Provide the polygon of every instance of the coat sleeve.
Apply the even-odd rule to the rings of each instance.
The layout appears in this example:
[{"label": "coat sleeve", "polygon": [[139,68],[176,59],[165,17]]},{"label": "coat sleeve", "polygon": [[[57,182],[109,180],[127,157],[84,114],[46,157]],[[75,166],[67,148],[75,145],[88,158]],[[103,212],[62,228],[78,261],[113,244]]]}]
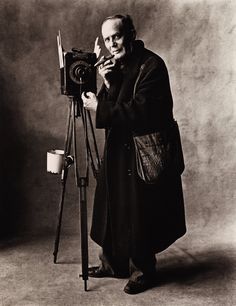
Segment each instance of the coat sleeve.
[{"label": "coat sleeve", "polygon": [[116,102],[119,90],[115,87],[111,87],[108,91],[103,87],[98,96],[98,105],[96,117],[96,128],[105,128],[127,124],[134,130],[146,128],[154,128],[155,123],[159,117],[161,122],[166,116],[168,112],[172,113],[172,99],[170,90],[168,73],[165,65],[163,61],[158,61],[152,58],[145,63],[138,82],[136,85],[135,95],[128,100],[122,100],[117,103]]}]

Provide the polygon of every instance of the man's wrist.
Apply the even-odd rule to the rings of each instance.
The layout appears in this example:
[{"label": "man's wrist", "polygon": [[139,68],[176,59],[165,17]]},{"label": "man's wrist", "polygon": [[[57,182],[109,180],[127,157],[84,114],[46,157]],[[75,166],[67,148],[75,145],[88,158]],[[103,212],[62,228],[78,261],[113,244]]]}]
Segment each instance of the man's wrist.
[{"label": "man's wrist", "polygon": [[110,83],[108,81],[104,80],[105,87],[108,89],[110,88]]}]

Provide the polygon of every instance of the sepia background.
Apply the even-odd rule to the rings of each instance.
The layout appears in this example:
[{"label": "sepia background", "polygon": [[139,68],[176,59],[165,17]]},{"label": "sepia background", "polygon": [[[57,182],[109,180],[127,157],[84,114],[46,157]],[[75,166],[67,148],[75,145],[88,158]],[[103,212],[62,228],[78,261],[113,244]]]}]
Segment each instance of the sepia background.
[{"label": "sepia background", "polygon": [[[116,13],[127,13],[132,16],[138,33],[137,38],[143,40],[147,48],[159,54],[164,60],[168,68],[174,102],[174,114],[180,128],[185,159],[186,169],[182,175],[188,232],[181,242],[186,251],[200,246],[203,242],[209,246],[227,244],[230,249],[236,243],[236,207],[235,203],[236,177],[236,124],[235,117],[236,105],[235,101],[236,81],[236,2],[232,0],[144,0],[109,0],[79,0],[40,0],[0,0],[0,74],[1,178],[0,233],[1,238],[23,234],[54,234],[57,221],[57,215],[60,190],[60,177],[46,172],[46,152],[51,149],[63,149],[66,129],[68,98],[60,93],[59,67],[56,40],[57,32],[61,31],[63,48],[69,52],[73,46],[92,53],[95,39],[99,35],[101,45],[100,24],[106,16]],[[78,191],[75,185],[73,168],[68,178],[63,219],[63,234],[79,235],[79,212]],[[78,141],[80,168],[84,169],[84,147],[82,125],[78,118],[79,131]],[[95,181],[91,176],[88,192],[88,209],[90,222]],[[95,131],[101,154],[104,138],[103,131]],[[98,80],[98,88],[102,81]]]},{"label": "sepia background", "polygon": [[[57,31],[61,29],[63,48],[69,52],[73,46],[92,53],[95,39],[99,35],[101,45],[100,25],[105,16],[118,12],[126,12],[132,15],[137,29],[138,37],[145,42],[146,47],[158,53],[165,61],[169,70],[174,103],[174,113],[181,130],[186,165],[183,180],[188,228],[205,231],[212,228],[221,234],[233,231],[236,217],[235,192],[236,187],[235,128],[235,87],[236,83],[235,48],[236,35],[235,14],[236,5],[234,1],[204,1],[109,1],[109,5],[104,1],[10,1],[2,0],[0,6],[0,36],[1,136],[1,172],[2,184],[0,214],[1,233],[12,231],[53,231],[60,190],[59,177],[46,173],[46,151],[55,148],[63,148],[66,129],[68,98],[60,94],[59,67],[56,40]],[[75,178],[71,174],[66,202],[65,221],[66,230],[73,232],[77,226],[77,190],[73,188]],[[83,130],[78,144],[82,154],[80,159],[83,163]],[[91,180],[88,195],[91,203],[94,184]],[[99,131],[97,136],[99,143],[103,141],[103,132]]]}]

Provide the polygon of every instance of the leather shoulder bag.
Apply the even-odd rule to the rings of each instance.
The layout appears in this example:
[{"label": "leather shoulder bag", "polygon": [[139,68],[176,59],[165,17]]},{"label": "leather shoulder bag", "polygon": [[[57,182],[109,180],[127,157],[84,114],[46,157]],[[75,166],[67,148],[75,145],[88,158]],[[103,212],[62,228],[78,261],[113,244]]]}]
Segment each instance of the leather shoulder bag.
[{"label": "leather shoulder bag", "polygon": [[[155,184],[160,178],[162,174],[165,170],[175,171],[176,173],[181,174],[184,170],[184,161],[179,129],[177,121],[173,120],[173,124],[165,131],[160,131],[148,134],[142,135],[134,135],[133,139],[135,147],[136,162],[137,172],[140,178],[145,182],[149,184]],[[133,97],[135,97],[135,93],[137,84],[144,66],[142,65],[134,86]]]}]

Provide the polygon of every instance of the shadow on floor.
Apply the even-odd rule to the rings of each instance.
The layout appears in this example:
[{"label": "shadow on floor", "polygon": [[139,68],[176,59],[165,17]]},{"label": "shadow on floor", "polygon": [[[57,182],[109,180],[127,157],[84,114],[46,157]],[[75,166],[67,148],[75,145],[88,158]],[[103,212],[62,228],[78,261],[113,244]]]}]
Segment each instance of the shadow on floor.
[{"label": "shadow on floor", "polygon": [[222,245],[220,249],[211,249],[202,251],[195,254],[191,256],[191,260],[189,260],[189,254],[186,252],[181,261],[177,261],[174,257],[168,262],[167,260],[164,264],[160,263],[158,270],[158,285],[164,285],[168,283],[173,283],[173,282],[184,285],[189,284],[204,282],[214,282],[219,284],[222,282],[229,281],[234,278],[233,274],[235,269],[236,263],[235,249],[230,249],[230,248],[222,250]]}]

